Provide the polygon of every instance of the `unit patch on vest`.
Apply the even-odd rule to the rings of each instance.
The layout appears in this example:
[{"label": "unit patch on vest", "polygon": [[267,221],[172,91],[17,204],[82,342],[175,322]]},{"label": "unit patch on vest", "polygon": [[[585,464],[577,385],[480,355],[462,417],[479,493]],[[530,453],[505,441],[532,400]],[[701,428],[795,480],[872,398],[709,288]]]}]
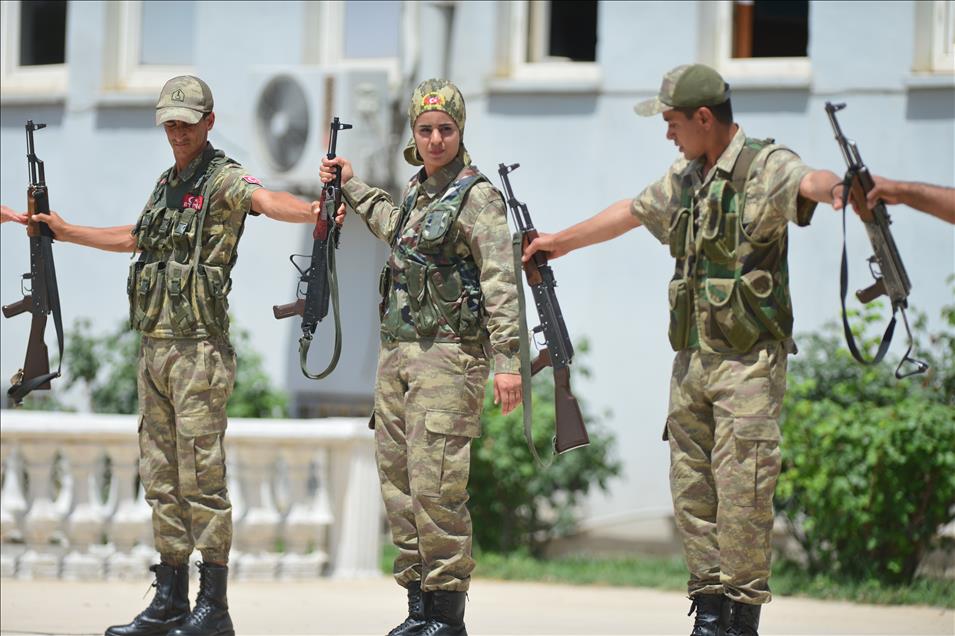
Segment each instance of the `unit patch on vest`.
[{"label": "unit patch on vest", "polygon": [[197,210],[201,210],[204,198],[203,195],[198,195],[186,193],[182,200],[182,209],[190,208]]},{"label": "unit patch on vest", "polygon": [[258,179],[250,175],[245,175],[240,178],[250,184],[261,185],[262,185],[261,181]]}]

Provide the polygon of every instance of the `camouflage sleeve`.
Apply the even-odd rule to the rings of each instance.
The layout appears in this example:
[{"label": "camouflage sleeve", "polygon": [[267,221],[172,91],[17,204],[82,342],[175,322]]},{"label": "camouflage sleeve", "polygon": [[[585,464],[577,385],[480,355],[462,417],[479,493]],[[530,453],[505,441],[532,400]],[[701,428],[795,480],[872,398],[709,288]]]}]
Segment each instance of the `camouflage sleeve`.
[{"label": "camouflage sleeve", "polygon": [[764,150],[762,160],[757,156],[757,163],[746,186],[746,201],[743,220],[748,234],[754,239],[760,241],[771,240],[778,237],[790,222],[802,226],[809,225],[817,203],[799,195],[800,182],[812,170],[791,150],[783,146],[773,145]]},{"label": "camouflage sleeve", "polygon": [[488,317],[487,328],[493,353],[495,373],[520,373],[519,342],[519,309],[510,233],[503,200],[499,192],[487,183],[482,183],[473,187],[458,220],[472,256],[480,272],[480,284]]},{"label": "camouflage sleeve", "polygon": [[631,206],[631,213],[664,245],[669,244],[670,222],[670,217],[680,204],[679,181],[679,174],[686,164],[686,160],[677,160],[669,169],[665,176],[646,187],[638,196],[633,199]]},{"label": "camouflage sleeve", "polygon": [[264,186],[247,172],[245,168],[238,164],[230,164],[218,171],[214,178],[216,182],[212,184],[212,199],[209,205],[209,213],[213,216],[231,216],[238,215],[243,216],[251,212],[252,194]]},{"label": "camouflage sleeve", "polygon": [[362,219],[373,234],[381,240],[389,243],[395,231],[400,213],[400,208],[394,204],[392,197],[384,190],[370,186],[354,176],[342,188],[342,193],[346,202]]}]

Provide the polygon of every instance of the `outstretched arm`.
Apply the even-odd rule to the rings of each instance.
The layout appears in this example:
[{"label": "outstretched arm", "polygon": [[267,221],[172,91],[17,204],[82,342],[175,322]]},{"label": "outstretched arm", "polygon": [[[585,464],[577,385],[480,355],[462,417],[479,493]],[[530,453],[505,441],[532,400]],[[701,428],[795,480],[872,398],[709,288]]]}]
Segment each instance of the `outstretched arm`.
[{"label": "outstretched arm", "polygon": [[880,198],[884,203],[892,205],[900,203],[927,213],[951,224],[955,224],[955,188],[940,186],[919,182],[897,181],[874,175],[875,187],[868,193],[867,200],[869,207],[874,206]]},{"label": "outstretched arm", "polygon": [[9,221],[13,221],[25,225],[27,222],[27,215],[24,213],[18,213],[6,206],[0,204],[0,223],[5,223]]},{"label": "outstretched arm", "polygon": [[292,223],[314,223],[320,208],[318,201],[307,202],[287,192],[279,191],[271,191],[264,188],[259,188],[252,193],[251,210],[274,220]]},{"label": "outstretched arm", "polygon": [[94,248],[106,251],[131,253],[137,251],[136,238],[132,235],[133,225],[129,225],[101,228],[75,225],[67,222],[56,212],[51,210],[48,214],[37,213],[32,215],[31,220],[46,223],[57,240]]},{"label": "outstretched arm", "polygon": [[527,262],[536,251],[545,251],[550,259],[556,258],[583,247],[613,239],[642,224],[631,212],[632,199],[623,199],[612,204],[594,216],[573,226],[554,234],[541,234],[524,249],[523,261]]}]

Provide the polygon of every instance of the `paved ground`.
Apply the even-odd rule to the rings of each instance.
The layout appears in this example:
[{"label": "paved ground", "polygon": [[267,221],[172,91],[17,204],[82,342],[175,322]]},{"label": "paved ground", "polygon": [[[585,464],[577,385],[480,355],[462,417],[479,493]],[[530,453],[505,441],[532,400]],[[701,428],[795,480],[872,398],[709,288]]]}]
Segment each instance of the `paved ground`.
[{"label": "paved ground", "polygon": [[[621,636],[635,634],[689,634],[688,603],[680,594],[633,588],[585,587],[476,580],[472,585],[467,621],[469,633],[475,636],[534,635]],[[404,617],[404,598],[390,578],[355,581],[318,580],[305,583],[259,582],[235,582],[229,592],[233,616],[239,635],[318,634],[358,635],[383,634]],[[0,582],[0,635],[9,636],[48,634],[102,634],[107,625],[130,619],[148,603],[148,582],[85,583],[59,582],[27,582],[5,579]],[[955,611],[921,607],[884,607],[780,597],[765,609],[760,632],[765,636],[786,634],[955,635]]]}]

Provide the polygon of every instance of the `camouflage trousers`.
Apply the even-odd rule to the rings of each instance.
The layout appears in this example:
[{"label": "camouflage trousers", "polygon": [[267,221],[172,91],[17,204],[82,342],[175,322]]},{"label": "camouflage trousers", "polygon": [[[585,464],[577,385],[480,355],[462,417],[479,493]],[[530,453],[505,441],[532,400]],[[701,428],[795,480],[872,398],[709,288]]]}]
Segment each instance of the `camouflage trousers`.
[{"label": "camouflage trousers", "polygon": [[406,588],[412,581],[420,581],[423,590],[467,591],[474,564],[472,557],[472,526],[467,506],[471,440],[481,434],[480,418],[489,366],[481,346],[446,343],[400,342],[382,344],[378,363],[375,398],[375,423],[376,457],[384,503],[393,541],[399,551],[392,568],[396,581]]},{"label": "camouflage trousers", "polygon": [[143,338],[139,360],[138,383],[140,411],[139,439],[140,447],[140,475],[147,502],[151,505],[155,546],[165,563],[185,564],[196,547],[206,561],[227,563],[232,537],[232,509],[227,490],[223,438],[227,423],[226,406],[234,385],[236,365],[235,353],[227,339]]},{"label": "camouflage trousers", "polygon": [[667,424],[671,460],[670,481],[676,525],[681,535],[685,558],[690,574],[688,589],[690,597],[700,593],[721,593],[738,602],[760,604],[771,600],[769,585],[773,515],[773,495],[780,467],[778,418],[786,386],[787,351],[783,345],[773,343],[739,356],[684,350],[677,353],[673,366]]}]

